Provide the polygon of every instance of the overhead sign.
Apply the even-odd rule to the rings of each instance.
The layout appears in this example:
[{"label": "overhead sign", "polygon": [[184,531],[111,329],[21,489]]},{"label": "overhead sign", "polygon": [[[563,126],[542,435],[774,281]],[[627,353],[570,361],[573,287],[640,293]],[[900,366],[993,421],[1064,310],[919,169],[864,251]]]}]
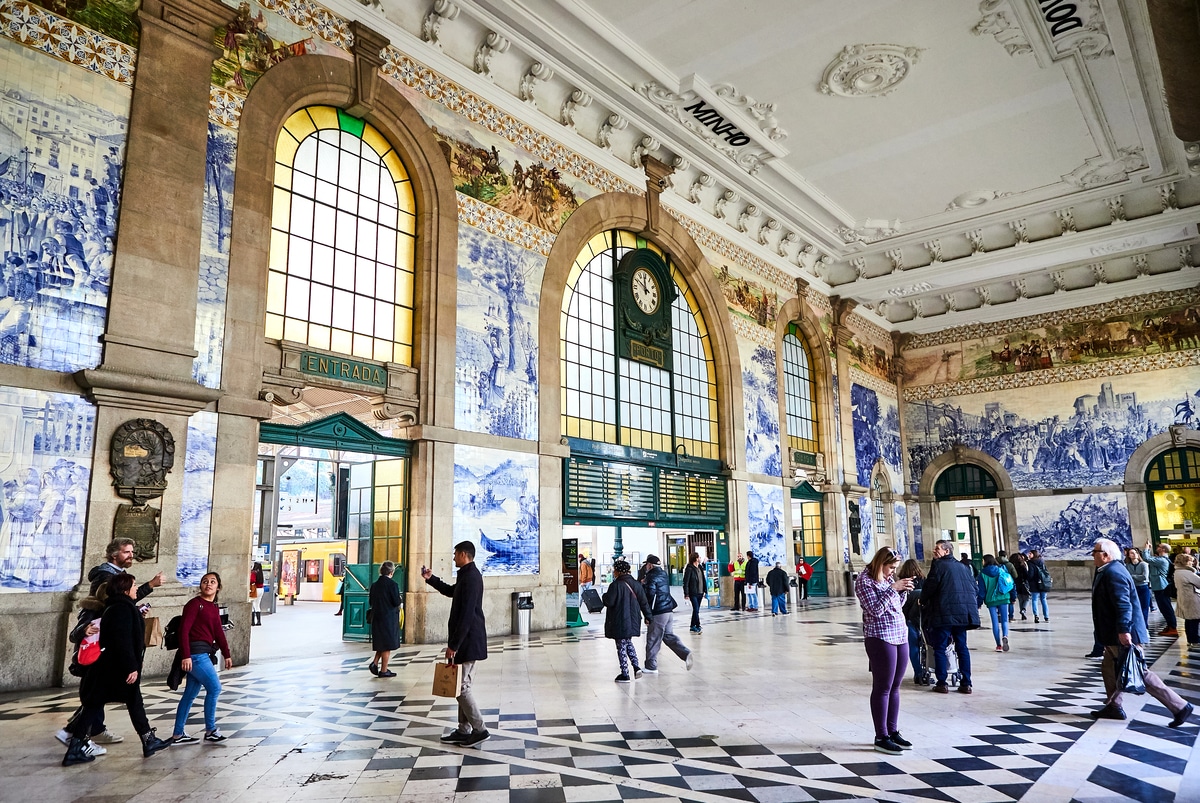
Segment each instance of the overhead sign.
[{"label": "overhead sign", "polygon": [[386,387],[387,379],[387,371],[381,366],[366,362],[323,354],[302,351],[300,358],[300,372],[307,374],[380,387]]}]

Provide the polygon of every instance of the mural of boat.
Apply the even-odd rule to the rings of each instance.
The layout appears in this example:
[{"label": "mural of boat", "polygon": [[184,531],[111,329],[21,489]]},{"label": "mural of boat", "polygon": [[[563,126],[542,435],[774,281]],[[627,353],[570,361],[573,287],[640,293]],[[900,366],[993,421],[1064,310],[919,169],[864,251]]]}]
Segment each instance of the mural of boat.
[{"label": "mural of boat", "polygon": [[512,557],[526,557],[531,552],[536,553],[539,545],[539,540],[536,534],[525,536],[511,535],[498,539],[491,538],[481,529],[479,533],[480,543],[483,548],[496,555]]},{"label": "mural of boat", "polygon": [[501,510],[503,505],[506,500],[495,496],[492,489],[488,488],[481,494],[469,494],[467,501],[467,509],[472,512],[478,514],[492,511]]}]

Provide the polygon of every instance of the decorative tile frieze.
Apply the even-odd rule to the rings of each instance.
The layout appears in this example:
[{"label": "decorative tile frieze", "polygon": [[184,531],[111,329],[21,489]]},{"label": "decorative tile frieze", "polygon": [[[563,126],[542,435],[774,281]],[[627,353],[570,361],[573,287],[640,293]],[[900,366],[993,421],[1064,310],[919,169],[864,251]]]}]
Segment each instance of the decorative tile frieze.
[{"label": "decorative tile frieze", "polygon": [[790,289],[794,286],[794,281],[788,274],[761,258],[754,255],[708,228],[672,209],[665,210],[683,226],[698,244],[729,258],[739,265],[756,273],[762,278],[773,283],[778,287]]},{"label": "decorative tile frieze", "polygon": [[487,232],[523,248],[548,256],[556,238],[554,234],[517,218],[501,210],[461,193],[456,193],[459,222]]},{"label": "decorative tile frieze", "polygon": [[128,86],[132,86],[136,61],[136,49],[30,3],[19,0],[0,0],[0,26],[2,35],[25,46]]},{"label": "decorative tile frieze", "polygon": [[216,86],[210,86],[209,121],[228,128],[236,129],[240,121],[240,117],[245,100],[245,96],[231,92]]},{"label": "decorative tile frieze", "polygon": [[771,347],[775,346],[774,330],[759,326],[753,322],[738,315],[730,315],[732,329],[739,338],[761,345]]},{"label": "decorative tile frieze", "polygon": [[1200,303],[1200,287],[1186,290],[1174,290],[1116,299],[1112,301],[1073,309],[993,322],[965,325],[933,332],[911,335],[905,344],[905,349],[918,349],[969,340],[1000,336],[1019,331],[1079,322],[1099,321],[1113,316],[1145,312],[1155,312],[1168,307],[1185,306]]},{"label": "decorative tile frieze", "polygon": [[849,368],[849,376],[852,383],[868,388],[893,399],[897,396],[897,386],[852,365]]},{"label": "decorative tile frieze", "polygon": [[890,351],[892,339],[890,334],[882,328],[866,319],[856,313],[851,313],[847,319],[847,324],[850,328],[868,338],[879,342],[879,344],[887,346]]},{"label": "decorative tile frieze", "polygon": [[904,388],[905,402],[911,402],[1056,384],[1087,379],[1092,379],[1200,365],[1200,348],[1187,351],[1177,351],[1083,364],[1070,364],[1048,369],[995,376],[964,381]]},{"label": "decorative tile frieze", "polygon": [[353,44],[354,38],[348,21],[340,17],[331,11],[316,3],[308,0],[259,0],[260,5],[276,13],[333,45],[348,52]]}]

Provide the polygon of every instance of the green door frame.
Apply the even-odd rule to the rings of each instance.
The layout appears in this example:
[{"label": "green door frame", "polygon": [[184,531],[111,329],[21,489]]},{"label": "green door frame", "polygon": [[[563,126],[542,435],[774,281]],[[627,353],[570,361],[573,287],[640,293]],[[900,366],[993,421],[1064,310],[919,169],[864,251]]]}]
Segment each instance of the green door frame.
[{"label": "green door frame", "polygon": [[[807,589],[809,597],[828,597],[828,560],[824,552],[824,515],[823,507],[824,495],[805,480],[791,489],[791,499],[805,504],[817,503],[820,516],[817,532],[822,544],[822,555],[808,555],[805,545],[803,520],[799,523],[793,520],[792,524],[794,549],[798,548],[805,560],[812,568],[812,574],[809,579]],[[801,535],[799,542],[794,537],[798,531]]]},{"label": "green door frame", "polygon": [[[260,424],[259,442],[276,445],[295,446],[372,455],[376,457],[411,458],[412,448],[410,442],[387,438],[346,413],[337,413],[328,417],[297,426],[267,423]],[[370,519],[373,523],[367,552],[368,563],[346,564],[343,591],[343,641],[369,641],[371,636],[366,617],[370,585],[377,572],[377,566],[374,562],[374,492],[366,494],[371,501]],[[403,562],[397,570],[403,588],[403,580],[407,575],[399,570],[406,565],[407,543],[405,538]],[[372,485],[376,475],[372,469]],[[400,630],[403,638],[403,622]]]}]

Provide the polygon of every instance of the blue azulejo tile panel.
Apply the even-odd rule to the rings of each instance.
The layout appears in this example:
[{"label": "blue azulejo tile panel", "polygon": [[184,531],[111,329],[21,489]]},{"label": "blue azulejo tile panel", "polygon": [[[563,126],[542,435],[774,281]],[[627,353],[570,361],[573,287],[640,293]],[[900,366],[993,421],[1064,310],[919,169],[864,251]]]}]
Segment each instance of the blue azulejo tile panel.
[{"label": "blue azulejo tile panel", "polygon": [[743,343],[743,396],[746,424],[746,457],[748,472],[781,476],[781,466],[778,385],[775,350],[766,346]]},{"label": "blue azulejo tile panel", "polygon": [[456,426],[461,429],[529,440],[537,438],[538,344],[536,330],[538,315],[538,293],[545,265],[545,257],[465,224],[459,228],[458,309],[455,398]]},{"label": "blue azulejo tile panel", "polygon": [[458,444],[455,449],[454,522],[455,543],[468,539],[477,545],[476,561],[482,572],[493,574],[536,574],[540,570],[539,478],[537,456]]},{"label": "blue azulejo tile panel", "polygon": [[[872,473],[881,458],[889,470],[889,477],[896,481],[902,477],[898,403],[895,399],[880,398],[876,391],[855,383],[851,385],[851,408],[853,426],[856,470],[859,484],[870,488]],[[899,491],[900,487],[893,487],[892,491]]]},{"label": "blue azulejo tile panel", "polygon": [[3,509],[0,515],[0,591],[69,591],[80,579],[83,543],[92,461],[95,408],[81,397],[0,386],[0,480],[3,490]]},{"label": "blue azulejo tile panel", "polygon": [[193,414],[189,419],[182,491],[183,497],[179,539],[177,578],[183,585],[196,586],[207,568],[213,498],[216,440],[218,417],[216,413],[203,411]]},{"label": "blue azulejo tile panel", "polygon": [[894,543],[898,554],[902,557],[906,558],[910,556],[908,534],[908,513],[907,506],[902,502],[893,502],[893,525]]},{"label": "blue azulejo tile panel", "polygon": [[202,213],[202,235],[198,284],[195,345],[198,355],[194,360],[193,375],[197,382],[206,387],[215,388],[220,387],[229,263],[229,241],[232,216],[234,172],[237,140],[235,131],[209,123],[207,144],[205,190]]},{"label": "blue azulejo tile panel", "polygon": [[783,508],[784,498],[782,486],[763,483],[748,483],[748,513],[750,538],[750,548],[759,560],[764,569],[772,567],[776,561],[782,561],[786,565],[791,565],[792,556],[790,548],[786,547],[783,532]]},{"label": "blue azulejo tile panel", "polygon": [[1123,546],[1133,545],[1126,497],[1124,493],[1098,494],[1060,495],[1049,497],[1021,497],[1016,500],[1017,523],[1020,549],[1024,550],[1037,549],[1043,558],[1081,560],[1089,557],[1095,540],[1102,537],[1109,538]]},{"label": "blue azulejo tile panel", "polygon": [[0,37],[0,193],[0,363],[63,371],[95,367],[101,358],[100,338],[105,326],[121,180],[121,173],[131,89]]}]

